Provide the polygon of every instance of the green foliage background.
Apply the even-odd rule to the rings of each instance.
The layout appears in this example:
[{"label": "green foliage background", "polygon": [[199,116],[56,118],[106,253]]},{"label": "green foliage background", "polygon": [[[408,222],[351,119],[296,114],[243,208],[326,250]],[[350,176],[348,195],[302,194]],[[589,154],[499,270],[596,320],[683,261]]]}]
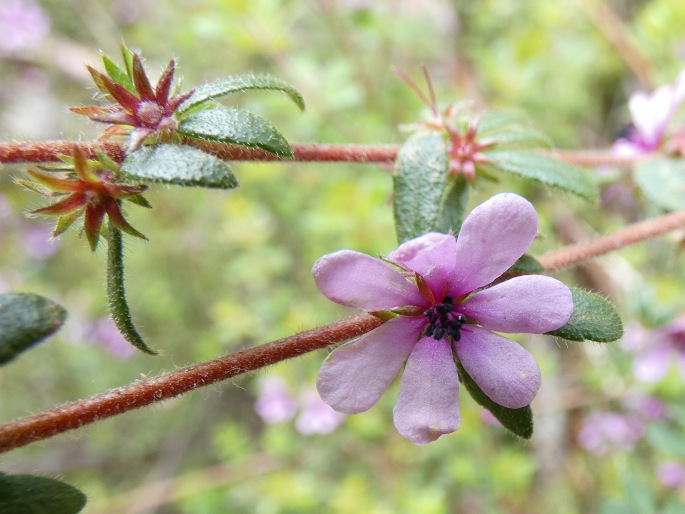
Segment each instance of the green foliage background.
[{"label": "green foliage background", "polygon": [[[241,106],[269,119],[292,142],[401,143],[397,124],[415,121],[423,110],[419,100],[390,69],[396,65],[416,77],[425,62],[444,102],[472,98],[479,106],[520,108],[561,148],[608,147],[628,118],[626,95],[641,88],[627,64],[605,37],[607,26],[588,18],[600,2],[572,0],[381,2],[319,0],[131,1],[41,1],[53,20],[48,40],[24,54],[0,57],[0,137],[4,139],[91,139],[103,128],[66,112],[66,106],[90,103],[89,77],[82,64],[99,64],[97,49],[116,55],[120,39],[143,51],[153,78],[172,55],[178,59],[185,87],[245,70],[269,72],[295,85],[308,101],[304,114],[278,94],[241,94]],[[323,351],[244,377],[0,456],[0,467],[7,472],[37,472],[59,477],[89,495],[87,512],[242,513],[366,512],[371,513],[646,512],[641,505],[660,512],[676,512],[683,496],[660,485],[652,475],[655,463],[670,456],[662,431],[638,442],[636,449],[597,456],[578,447],[576,438],[583,415],[590,410],[619,408],[621,396],[634,386],[628,356],[617,347],[566,345],[547,338],[525,341],[543,369],[543,390],[534,404],[537,432],[527,444],[484,422],[479,408],[462,393],[462,429],[423,448],[398,436],[390,421],[397,383],[371,412],[349,417],[332,435],[304,436],[289,422],[265,426],[253,411],[258,375],[279,374],[295,392],[312,388]],[[138,354],[120,361],[99,345],[85,344],[79,328],[85,321],[105,315],[103,248],[94,256],[72,230],[60,238],[59,249],[50,259],[34,259],[25,251],[25,232],[40,221],[23,219],[22,211],[37,206],[37,197],[21,191],[10,182],[21,166],[0,169],[0,192],[12,208],[0,215],[0,281],[9,290],[41,293],[63,304],[71,315],[63,332],[0,370],[0,419],[9,420],[152,375],[281,337],[351,314],[318,294],[308,269],[320,255],[345,247],[372,254],[387,253],[396,245],[390,195],[393,181],[389,171],[370,165],[246,163],[234,166],[241,187],[230,192],[156,187],[147,195],[154,210],[129,208],[128,220],[151,239],[149,243],[126,238],[128,295],[137,323],[161,357]],[[624,315],[654,325],[682,308],[682,259],[675,259],[672,241],[659,241],[620,252],[586,272],[566,273],[564,278],[612,296]],[[648,64],[653,85],[670,82],[683,65],[685,4],[677,0],[607,2],[622,20],[624,35]],[[585,234],[609,232],[624,223],[623,217],[566,195],[511,180],[479,185],[471,206],[500,191],[517,191],[533,201],[541,214],[541,239],[533,245],[535,255],[561,246],[576,228]],[[674,406],[685,390],[675,371],[652,391]],[[680,444],[685,419],[682,415],[672,418]],[[657,212],[639,199],[635,217]]]}]

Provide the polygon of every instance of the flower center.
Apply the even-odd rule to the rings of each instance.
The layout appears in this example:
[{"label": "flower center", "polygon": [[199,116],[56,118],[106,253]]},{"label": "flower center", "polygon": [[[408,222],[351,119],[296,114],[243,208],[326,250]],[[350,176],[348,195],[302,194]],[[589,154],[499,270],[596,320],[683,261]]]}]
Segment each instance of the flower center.
[{"label": "flower center", "polygon": [[461,314],[457,314],[453,313],[454,303],[452,296],[446,295],[441,302],[425,311],[424,314],[428,320],[428,324],[424,330],[424,335],[440,340],[446,335],[451,336],[455,341],[459,341],[460,337],[460,329],[466,321],[465,317]]},{"label": "flower center", "polygon": [[158,125],[164,116],[164,108],[155,102],[151,101],[143,101],[137,106],[136,114],[140,121],[146,126],[154,128]]}]

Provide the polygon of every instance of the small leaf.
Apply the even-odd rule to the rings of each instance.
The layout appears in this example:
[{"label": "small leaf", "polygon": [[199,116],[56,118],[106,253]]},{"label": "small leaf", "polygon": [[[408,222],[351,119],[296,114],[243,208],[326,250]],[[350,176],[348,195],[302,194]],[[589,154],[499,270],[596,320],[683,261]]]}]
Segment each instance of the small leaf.
[{"label": "small leaf", "polygon": [[258,147],[280,156],[292,156],[292,151],[286,139],[266,120],[243,109],[215,106],[193,112],[186,116],[181,122],[178,128],[178,132],[191,137],[242,145],[250,147]]},{"label": "small leaf", "polygon": [[75,514],[81,511],[86,504],[87,498],[81,491],[70,485],[56,479],[28,474],[7,474],[0,471],[0,512],[10,514]]},{"label": "small leaf", "polygon": [[108,229],[107,291],[111,316],[118,330],[127,341],[143,352],[152,355],[158,355],[157,351],[152,350],[143,340],[133,323],[129,307],[125,296],[122,236],[120,230],[116,228],[110,223]]},{"label": "small leaf", "polygon": [[293,87],[289,84],[269,74],[263,74],[243,73],[233,75],[217,81],[203,84],[196,88],[194,92],[179,108],[179,112],[183,112],[195,106],[206,102],[212,99],[238,92],[250,90],[273,90],[282,92],[288,95],[295,104],[302,110],[304,110],[304,100],[301,94]]},{"label": "small leaf", "polygon": [[468,374],[460,363],[456,361],[460,379],[469,393],[478,404],[490,411],[497,420],[507,429],[516,435],[525,439],[531,439],[533,432],[533,418],[532,409],[528,406],[517,409],[512,409],[504,407],[496,403],[488,397]]},{"label": "small leaf", "polygon": [[507,273],[539,274],[545,271],[545,268],[540,264],[538,260],[527,254],[523,254],[507,271]]},{"label": "small leaf", "polygon": [[478,140],[496,140],[497,144],[496,148],[501,150],[503,146],[515,148],[530,147],[538,148],[551,146],[551,142],[548,137],[530,126],[526,118],[520,112],[509,110],[488,110],[483,113],[478,124]]},{"label": "small leaf", "polygon": [[136,90],[132,81],[125,71],[118,67],[107,55],[103,54],[102,58],[105,70],[111,79],[115,82],[121,85],[134,94],[137,94]]},{"label": "small leaf", "polygon": [[34,294],[18,293],[0,294],[0,365],[9,362],[22,352],[56,332],[63,324],[67,315],[66,311],[59,305],[44,297]]},{"label": "small leaf", "polygon": [[132,80],[133,74],[133,53],[127,46],[123,40],[120,44],[120,48],[122,59],[124,63],[127,76]]},{"label": "small leaf", "polygon": [[599,295],[579,288],[571,288],[574,306],[572,316],[565,325],[556,330],[546,333],[572,341],[582,342],[587,340],[597,342],[610,342],[620,339],[623,334],[622,322],[619,315],[611,303]]},{"label": "small leaf", "polygon": [[685,209],[685,159],[654,158],[639,162],[634,169],[634,177],[635,181],[648,199],[659,207],[669,210],[676,210]]},{"label": "small leaf", "polygon": [[463,222],[470,187],[462,174],[454,178],[449,179],[441,202],[439,216],[434,228],[437,232],[458,234]]},{"label": "small leaf", "polygon": [[437,229],[442,213],[443,199],[449,197],[446,148],[442,135],[434,131],[421,131],[413,134],[402,146],[398,153],[395,165],[393,207],[397,234],[400,243]]},{"label": "small leaf", "polygon": [[190,146],[173,144],[162,144],[153,146],[145,146],[130,154],[122,163],[120,177],[124,180],[162,183],[178,185],[189,187],[196,186],[211,188],[230,189],[238,186],[237,180],[226,163],[220,159]]},{"label": "small leaf", "polygon": [[597,190],[582,170],[565,162],[529,152],[520,150],[492,150],[483,152],[489,162],[478,163],[478,167],[482,167],[486,172],[491,173],[501,170],[518,176],[575,194],[583,198],[593,201],[597,199]]}]

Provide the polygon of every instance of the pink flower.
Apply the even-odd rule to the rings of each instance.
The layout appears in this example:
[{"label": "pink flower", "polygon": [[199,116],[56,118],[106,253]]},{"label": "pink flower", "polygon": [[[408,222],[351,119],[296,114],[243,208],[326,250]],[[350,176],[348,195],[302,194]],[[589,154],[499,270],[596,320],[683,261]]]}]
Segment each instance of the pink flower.
[{"label": "pink flower", "polygon": [[656,467],[656,476],[661,483],[667,487],[675,489],[685,482],[685,468],[681,463],[671,460],[670,460],[659,463]]},{"label": "pink flower", "polygon": [[306,391],[300,396],[301,409],[300,413],[295,421],[295,427],[299,433],[306,435],[331,433],[344,419],[344,415],[334,410],[328,405],[324,403],[316,391]]},{"label": "pink flower", "polygon": [[644,382],[653,383],[658,381],[665,377],[672,361],[677,361],[681,375],[685,381],[685,315],[684,315],[661,327],[648,332],[644,331],[644,342],[650,342],[641,348],[633,346],[636,354],[633,364],[633,372],[638,379]]},{"label": "pink flower", "polygon": [[635,443],[644,433],[644,424],[637,416],[615,411],[599,412],[595,411],[584,417],[582,426],[578,435],[578,442],[581,447],[595,454],[602,455],[614,450],[628,451],[632,449]]},{"label": "pink flower", "polygon": [[0,0],[0,36],[0,54],[17,52],[33,46],[40,42],[49,31],[50,19],[44,10],[34,2],[29,0]]},{"label": "pink flower", "polygon": [[557,329],[567,322],[573,310],[571,291],[564,284],[550,277],[535,275],[516,277],[484,289],[503,274],[528,248],[537,233],[537,215],[528,200],[514,194],[499,194],[474,209],[465,220],[457,239],[451,234],[429,233],[404,243],[382,260],[349,250],[343,250],[324,256],[315,263],[312,272],[319,291],[337,303],[371,311],[390,310],[397,315],[374,330],[334,350],[322,365],[317,378],[317,387],[323,400],[337,411],[350,414],[366,411],[376,403],[406,360],[406,364],[394,410],[394,423],[400,434],[418,444],[425,444],[459,428],[458,392],[459,384],[455,357],[488,397],[504,407],[515,409],[530,405],[540,385],[540,370],[533,356],[519,345],[495,332],[518,332],[543,333]]},{"label": "pink flower", "polygon": [[294,416],[297,407],[295,401],[290,394],[284,381],[278,377],[270,376],[260,381],[259,386],[259,394],[254,406],[256,412],[260,417],[264,423],[270,424],[282,422],[290,420]]},{"label": "pink flower", "polygon": [[648,154],[659,148],[663,142],[666,127],[685,97],[685,69],[678,76],[674,84],[660,87],[651,94],[647,94],[643,92],[638,92],[632,95],[629,100],[629,109],[631,113],[633,124],[626,137],[621,138],[614,143],[613,149],[615,153],[626,156]]}]

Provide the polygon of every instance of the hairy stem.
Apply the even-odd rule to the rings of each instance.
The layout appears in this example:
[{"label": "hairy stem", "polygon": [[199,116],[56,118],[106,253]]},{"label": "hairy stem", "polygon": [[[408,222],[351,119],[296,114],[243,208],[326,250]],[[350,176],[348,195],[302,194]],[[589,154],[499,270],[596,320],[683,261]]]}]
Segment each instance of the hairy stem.
[{"label": "hairy stem", "polygon": [[[0,453],[76,428],[159,401],[297,356],[359,336],[379,326],[382,322],[374,316],[363,314],[230,355],[174,371],[93,396],[49,411],[0,425]],[[549,272],[580,263],[585,260],[662,234],[671,230],[685,226],[685,211],[679,211],[627,227],[612,234],[569,246],[542,256],[539,260]]]},{"label": "hairy stem", "polygon": [[0,453],[40,440],[119,414],[166,399],[291,358],[359,336],[381,325],[381,321],[374,316],[363,314],[246,350],[140,381],[35,415],[23,418],[0,426]]},{"label": "hairy stem", "polygon": [[[226,160],[247,161],[256,160],[269,161],[319,162],[389,163],[395,160],[400,145],[318,144],[292,144],[293,157],[287,158],[277,156],[260,149],[196,139],[186,138],[185,143],[199,148]],[[113,142],[98,142],[76,143],[69,141],[46,141],[44,142],[8,142],[0,143],[0,163],[30,163],[59,161],[59,155],[70,154],[75,143],[89,158],[95,158],[95,149],[103,150],[113,161],[120,162],[124,159],[124,146]],[[539,150],[542,154],[580,166],[628,166],[643,158],[639,156],[631,157],[613,155],[612,151],[603,151]]]}]

